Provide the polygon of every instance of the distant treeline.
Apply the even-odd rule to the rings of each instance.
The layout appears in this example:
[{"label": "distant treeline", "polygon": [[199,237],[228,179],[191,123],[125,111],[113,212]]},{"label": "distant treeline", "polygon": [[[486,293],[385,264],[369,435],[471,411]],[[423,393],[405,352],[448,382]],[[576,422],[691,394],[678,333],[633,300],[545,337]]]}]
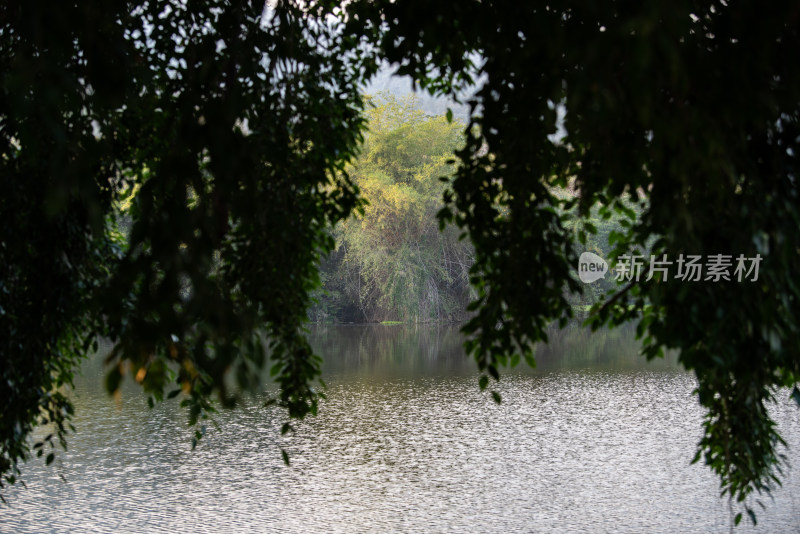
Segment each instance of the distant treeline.
[{"label": "distant treeline", "polygon": [[456,121],[450,122],[444,116],[432,117],[419,110],[412,99],[400,100],[388,95],[381,97],[369,114],[370,127],[359,157],[347,171],[367,202],[360,215],[349,219],[335,229],[336,250],[321,262],[323,289],[316,294],[317,303],[309,313],[314,322],[371,322],[391,320],[409,322],[454,321],[464,319],[466,306],[472,297],[467,274],[473,262],[473,250],[468,240],[460,239],[457,229],[448,226],[441,233],[436,215],[442,206],[442,197],[446,184],[439,178],[452,176],[453,151],[461,146],[464,125]]}]

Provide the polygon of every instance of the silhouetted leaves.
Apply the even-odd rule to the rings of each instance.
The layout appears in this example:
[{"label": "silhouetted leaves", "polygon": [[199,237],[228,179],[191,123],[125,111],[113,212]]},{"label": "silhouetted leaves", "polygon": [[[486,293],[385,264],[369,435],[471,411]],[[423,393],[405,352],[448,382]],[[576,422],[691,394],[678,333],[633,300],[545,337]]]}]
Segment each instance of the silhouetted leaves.
[{"label": "silhouetted leaves", "polygon": [[707,411],[700,446],[703,459],[720,477],[723,492],[740,502],[775,485],[782,441],[766,408],[782,387],[796,387],[800,373],[800,286],[794,277],[800,241],[797,180],[800,149],[800,69],[793,59],[800,46],[795,2],[743,3],[496,2],[358,1],[346,5],[346,22],[337,22],[333,2],[219,5],[210,1],[185,4],[54,3],[25,0],[0,5],[0,175],[5,179],[0,204],[0,398],[7,399],[0,420],[0,484],[17,480],[17,463],[29,454],[27,438],[35,424],[55,424],[55,438],[63,445],[73,407],[61,392],[97,334],[114,340],[108,389],[128,373],[156,400],[171,382],[180,386],[191,424],[210,417],[212,395],[233,406],[238,391],[258,388],[260,370],[270,361],[280,390],[276,402],[296,419],[317,411],[319,364],[300,329],[319,279],[317,259],[334,248],[331,228],[364,206],[346,169],[363,137],[365,121],[359,88],[385,59],[432,93],[467,98],[471,113],[440,219],[471,239],[475,256],[469,276],[475,294],[466,345],[482,374],[481,388],[521,351],[532,364],[531,346],[547,339],[546,327],[572,318],[574,295],[584,293],[573,272],[577,259],[576,236],[589,247],[604,228],[591,219],[616,213],[620,224],[607,234],[616,255],[634,248],[660,254],[726,254],[764,257],[757,282],[685,283],[674,279],[643,281],[616,289],[592,310],[592,327],[640,320],[648,358],[669,347],[698,378],[698,398]]},{"label": "silhouetted leaves", "polygon": [[[638,283],[612,290],[591,313],[592,328],[641,320],[647,358],[656,357],[664,348],[679,349],[681,363],[699,378],[699,399],[708,412],[700,448],[708,465],[720,476],[723,490],[740,500],[768,490],[780,461],[776,449],[782,442],[766,409],[777,388],[794,386],[800,376],[800,287],[794,277],[800,241],[797,178],[800,141],[800,67],[792,58],[800,47],[797,5],[787,1],[771,2],[767,8],[745,3],[603,2],[489,2],[466,0],[455,5],[419,0],[399,2],[357,2],[350,6],[354,25],[380,43],[382,54],[432,93],[461,94],[466,79],[483,81],[469,101],[472,111],[455,179],[440,217],[465,229],[476,248],[472,282],[479,294],[471,307],[477,314],[464,328],[479,369],[490,372],[509,355],[546,339],[545,328],[572,316],[572,294],[587,292],[575,280],[576,240],[592,246],[594,208],[607,219],[612,209],[622,218],[609,237],[615,255],[640,249],[677,259],[680,254],[764,256],[758,281],[689,283],[673,279]],[[585,223],[574,227],[558,215],[574,208]],[[640,215],[629,203],[647,197]],[[557,108],[564,109],[563,124],[559,124]]]}]

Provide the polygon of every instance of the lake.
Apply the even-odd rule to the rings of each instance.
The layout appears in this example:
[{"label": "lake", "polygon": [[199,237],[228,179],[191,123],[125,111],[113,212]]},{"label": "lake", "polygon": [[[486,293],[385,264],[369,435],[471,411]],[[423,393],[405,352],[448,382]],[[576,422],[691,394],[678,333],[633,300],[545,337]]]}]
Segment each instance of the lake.
[{"label": "lake", "polygon": [[[86,363],[74,390],[77,432],[49,468],[38,458],[22,467],[27,487],[15,486],[5,493],[9,504],[0,508],[0,532],[503,532],[729,532],[731,516],[727,501],[720,500],[717,479],[704,465],[690,465],[701,430],[702,411],[693,395],[694,377],[678,368],[674,354],[651,364],[642,359],[630,328],[591,334],[578,326],[554,333],[549,346],[537,348],[538,369],[506,371],[497,388],[504,398],[500,406],[478,388],[474,364],[464,355],[457,326],[369,326],[313,327],[311,343],[324,357],[328,390],[319,415],[296,425],[296,433],[280,437],[281,411],[261,408],[262,398],[252,398],[236,410],[219,412],[205,439],[192,452],[185,414],[172,400],[148,410],[145,397],[129,384],[118,402],[103,393],[101,357]],[[800,477],[789,469],[773,500],[766,497],[757,528],[742,523],[737,532],[800,532]],[[800,449],[800,416],[786,393],[772,411],[794,459]],[[291,466],[282,464],[280,446],[291,454]]]}]

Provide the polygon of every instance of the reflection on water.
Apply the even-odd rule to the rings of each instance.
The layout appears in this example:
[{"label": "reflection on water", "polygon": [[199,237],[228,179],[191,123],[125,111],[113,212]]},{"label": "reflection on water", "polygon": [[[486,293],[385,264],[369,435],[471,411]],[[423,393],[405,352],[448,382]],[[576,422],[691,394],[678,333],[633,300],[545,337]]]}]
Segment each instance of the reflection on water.
[{"label": "reflection on water", "polygon": [[[499,385],[505,401],[499,407],[477,389],[474,367],[464,355],[456,328],[353,326],[314,328],[311,341],[325,357],[329,388],[320,415],[299,425],[294,436],[279,438],[280,413],[259,408],[258,401],[218,416],[219,426],[191,453],[184,414],[171,402],[148,411],[143,397],[130,392],[119,405],[103,394],[98,364],[89,364],[77,388],[75,434],[54,468],[33,461],[23,470],[28,488],[14,487],[7,495],[11,506],[0,511],[0,532],[366,532],[726,532],[730,518],[726,503],[719,500],[716,479],[702,466],[688,464],[698,439],[701,412],[692,395],[693,377],[677,369],[672,361],[643,364],[629,330],[588,337],[580,328],[554,334],[550,348],[539,350],[537,371],[506,374]],[[800,481],[791,470],[756,528],[739,528],[740,532],[798,532]],[[774,412],[795,458],[800,442],[797,409],[784,402]],[[284,445],[292,455],[292,466],[284,467],[277,448]]]},{"label": "reflection on water", "polygon": [[[465,356],[462,345],[463,338],[456,326],[417,325],[409,326],[358,325],[354,326],[313,327],[310,333],[310,340],[315,349],[325,357],[325,375],[338,374],[344,377],[365,376],[386,376],[475,375],[474,361]],[[635,339],[632,327],[625,327],[609,331],[603,330],[592,333],[587,329],[577,326],[570,326],[562,330],[553,330],[549,335],[549,344],[536,347],[537,372],[572,369],[585,369],[617,371],[641,369],[677,369],[677,359],[675,354],[668,355],[665,360],[657,360],[645,366],[639,353],[640,345]],[[516,371],[530,374],[529,368],[523,364]]]}]

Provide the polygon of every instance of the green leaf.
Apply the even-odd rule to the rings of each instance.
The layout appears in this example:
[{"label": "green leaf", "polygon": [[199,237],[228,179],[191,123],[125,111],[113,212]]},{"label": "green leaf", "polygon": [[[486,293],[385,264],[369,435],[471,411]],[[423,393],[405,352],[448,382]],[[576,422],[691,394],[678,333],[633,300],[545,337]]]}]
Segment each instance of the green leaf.
[{"label": "green leaf", "polygon": [[479,379],[479,386],[481,390],[485,390],[488,385],[489,377],[485,375],[481,375]]},{"label": "green leaf", "polygon": [[487,371],[495,380],[499,380],[499,373],[495,365],[491,364],[487,366]]},{"label": "green leaf", "polygon": [[753,525],[757,525],[757,520],[755,512],[751,509],[747,507],[746,511]]},{"label": "green leaf", "polygon": [[121,363],[114,367],[107,373],[105,382],[106,390],[108,393],[112,394],[118,391],[122,378],[121,367]]},{"label": "green leaf", "polygon": [[536,368],[536,362],[535,357],[533,351],[527,349],[524,353],[525,360],[528,366],[532,368]]},{"label": "green leaf", "polygon": [[790,396],[796,403],[799,407],[800,405],[800,388],[799,390],[797,386],[794,386]]}]

